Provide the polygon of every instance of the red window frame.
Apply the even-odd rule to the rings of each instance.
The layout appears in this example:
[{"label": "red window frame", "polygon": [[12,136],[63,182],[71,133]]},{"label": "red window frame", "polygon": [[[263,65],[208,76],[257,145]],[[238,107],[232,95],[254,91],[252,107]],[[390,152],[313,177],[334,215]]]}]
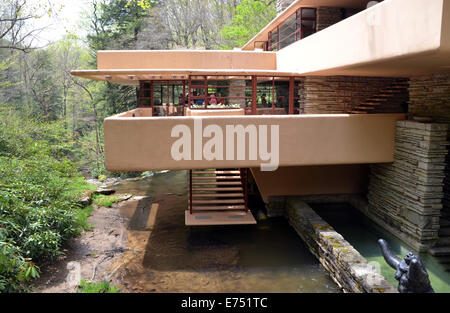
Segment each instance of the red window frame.
[{"label": "red window frame", "polygon": [[[275,28],[270,31],[268,35],[267,48],[268,51],[276,51],[281,49],[285,47],[280,45],[285,41],[294,37],[294,42],[304,39],[304,38],[308,36],[304,32],[310,32],[315,33],[317,30],[317,10],[318,9],[314,8],[307,7],[298,9],[295,13],[289,16],[284,22],[280,24]],[[294,31],[285,36],[280,38],[280,29],[287,26],[291,26],[295,23]],[[314,17],[303,17],[303,10],[314,10]],[[314,24],[314,28],[310,28],[303,26],[303,21],[312,21]],[[285,23],[295,16],[294,22],[290,24]]]},{"label": "red window frame", "polygon": [[[219,100],[216,94],[217,103],[218,105],[222,101],[224,102],[228,100],[243,100],[247,107],[247,103],[252,101],[252,96],[251,94],[252,86],[247,84],[243,85],[233,85],[229,84],[223,85],[211,85],[209,81],[217,81],[224,80],[228,81],[228,79],[220,79],[225,76],[219,75],[190,75],[188,81],[188,107],[191,109],[215,109],[210,107],[209,101],[210,103],[209,89],[219,88],[242,89],[244,94],[243,96],[221,96]],[[251,81],[252,77],[244,75],[239,75],[236,77],[241,77],[237,80]],[[203,90],[201,95],[193,96],[193,91]],[[199,105],[195,103],[197,100],[203,100],[203,107],[198,107]],[[201,81],[203,84],[194,84],[195,81]],[[246,95],[249,91],[251,95]],[[195,107],[191,106],[195,104]]]}]

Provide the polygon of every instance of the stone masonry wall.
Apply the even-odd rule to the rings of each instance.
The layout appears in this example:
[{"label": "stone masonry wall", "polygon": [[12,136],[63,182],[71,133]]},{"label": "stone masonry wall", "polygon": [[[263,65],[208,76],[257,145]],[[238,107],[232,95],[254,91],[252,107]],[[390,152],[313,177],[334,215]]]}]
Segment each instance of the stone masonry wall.
[{"label": "stone masonry wall", "polygon": [[[241,88],[246,85],[246,84],[245,80],[230,80],[229,95],[227,96],[232,97],[245,97],[245,88]],[[246,99],[244,98],[231,98],[229,100],[231,104],[239,104],[241,108],[245,108],[246,106]]]},{"label": "stone masonry wall", "polygon": [[333,7],[320,7],[318,8],[317,9],[317,31],[320,31],[328,27],[341,21],[344,17],[345,11],[344,12],[341,8]]},{"label": "stone masonry wall", "polygon": [[[353,15],[361,11],[360,9],[343,8],[333,7],[317,7],[317,32],[339,22],[344,19]],[[277,15],[279,14],[295,1],[293,0],[277,0],[276,7],[277,11]]]},{"label": "stone masonry wall", "polygon": [[414,121],[397,121],[396,144],[393,163],[372,165],[368,196],[369,204],[368,216],[408,243],[419,252],[425,252],[434,245],[438,238],[440,213],[442,206],[444,173],[448,142],[447,137],[447,124],[429,123],[422,123]]},{"label": "stone masonry wall", "polygon": [[[345,113],[350,110],[351,105],[357,105],[381,92],[385,88],[391,86],[396,80],[392,78],[366,77],[332,76],[327,77],[317,76],[310,76],[304,78],[302,93],[304,99],[304,113],[309,114],[340,114]],[[393,111],[402,112],[402,107],[392,108],[386,104],[386,108],[391,112]],[[378,110],[379,114],[383,112],[383,107]]]},{"label": "stone masonry wall", "polygon": [[[439,75],[434,75],[415,77],[411,78],[409,91],[410,91],[409,114],[411,116],[431,117],[436,122],[448,124],[450,129],[450,74],[437,74]],[[442,216],[450,217],[450,154],[448,154],[446,160],[446,175],[444,183],[444,195]],[[450,130],[447,137],[450,142]]]},{"label": "stone masonry wall", "polygon": [[317,10],[317,31],[320,31],[345,19],[361,11],[360,9],[343,8],[333,7],[318,7]]},{"label": "stone masonry wall", "polygon": [[344,292],[361,293],[361,292],[376,293],[396,293],[397,291],[382,275],[378,273],[374,267],[338,233],[332,227],[316,214],[312,208],[298,198],[290,196],[287,200],[286,214],[290,223],[308,246],[310,250],[319,260],[323,266],[329,273],[332,278],[340,287]]}]

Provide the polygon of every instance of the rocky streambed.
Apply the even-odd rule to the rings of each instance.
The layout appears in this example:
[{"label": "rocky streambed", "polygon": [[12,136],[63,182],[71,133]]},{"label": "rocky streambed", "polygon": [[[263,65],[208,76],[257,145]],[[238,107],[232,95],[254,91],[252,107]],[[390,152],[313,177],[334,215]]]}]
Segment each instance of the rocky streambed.
[{"label": "rocky streambed", "polygon": [[119,202],[110,208],[100,207],[95,209],[89,219],[94,228],[69,242],[60,260],[44,269],[42,276],[36,285],[36,292],[77,292],[75,280],[80,279],[99,281],[106,280],[119,287],[122,292],[339,292],[338,288],[288,223],[283,219],[276,219],[260,222],[256,225],[189,228],[184,225],[184,213],[187,203],[187,173],[183,171],[159,173],[142,178],[114,182],[106,187],[114,188],[117,194],[134,194],[129,200]]}]

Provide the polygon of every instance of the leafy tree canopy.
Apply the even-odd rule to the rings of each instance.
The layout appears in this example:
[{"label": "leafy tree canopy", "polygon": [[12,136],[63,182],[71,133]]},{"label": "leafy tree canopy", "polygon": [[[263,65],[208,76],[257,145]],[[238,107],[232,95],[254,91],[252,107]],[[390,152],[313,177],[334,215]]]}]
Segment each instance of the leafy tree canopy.
[{"label": "leafy tree canopy", "polygon": [[241,47],[256,34],[276,16],[276,10],[275,1],[247,0],[242,0],[240,5],[237,5],[234,16],[231,21],[230,25],[224,26],[222,29],[222,35],[227,42],[223,47],[227,49],[235,47]]}]

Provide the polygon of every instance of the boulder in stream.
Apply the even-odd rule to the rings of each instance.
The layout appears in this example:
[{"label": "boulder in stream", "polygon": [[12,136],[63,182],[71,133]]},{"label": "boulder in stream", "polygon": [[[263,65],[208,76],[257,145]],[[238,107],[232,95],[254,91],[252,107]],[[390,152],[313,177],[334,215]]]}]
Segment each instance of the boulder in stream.
[{"label": "boulder in stream", "polygon": [[115,193],[115,190],[114,189],[106,188],[100,188],[102,189],[98,189],[94,191],[94,194],[99,195],[99,194],[104,195],[111,195]]},{"label": "boulder in stream", "polygon": [[92,196],[92,192],[88,190],[86,190],[79,199],[78,202],[81,206],[86,207],[92,204],[93,201]]}]

